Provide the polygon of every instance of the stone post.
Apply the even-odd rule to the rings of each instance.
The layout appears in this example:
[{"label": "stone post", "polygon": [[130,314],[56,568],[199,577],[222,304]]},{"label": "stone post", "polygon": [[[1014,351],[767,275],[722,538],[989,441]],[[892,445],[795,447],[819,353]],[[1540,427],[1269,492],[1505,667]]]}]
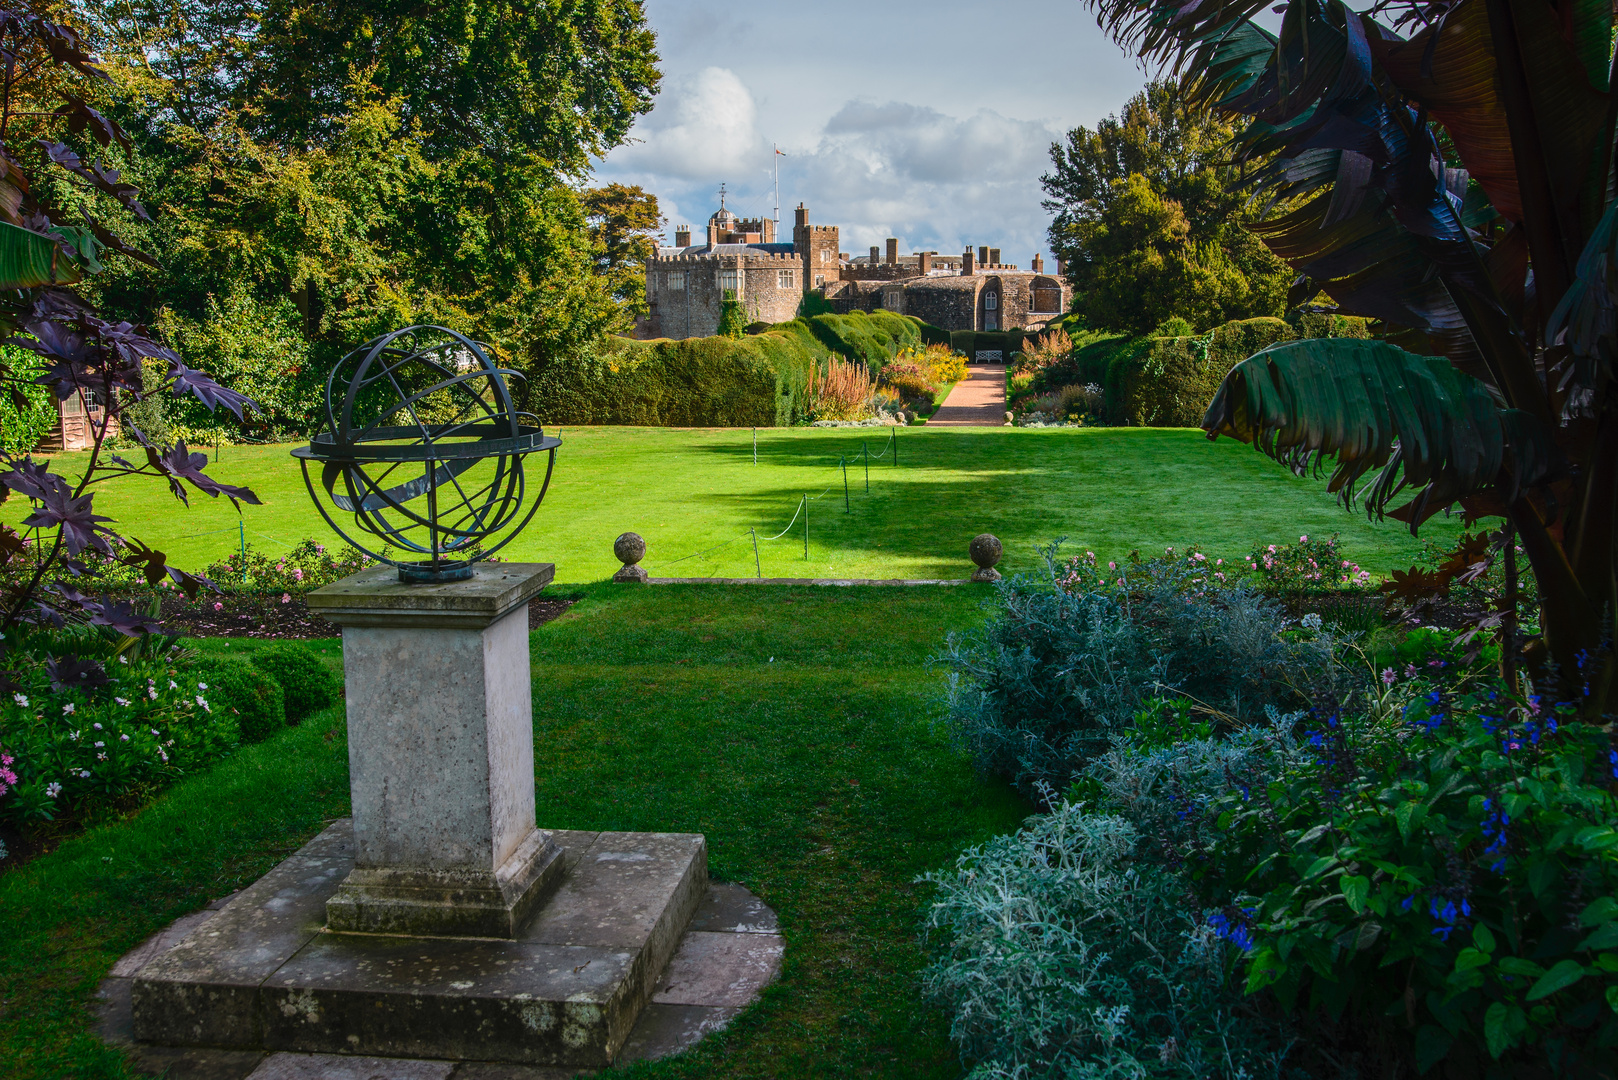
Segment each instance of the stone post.
[{"label": "stone post", "polygon": [[470,581],[429,585],[403,585],[394,566],[377,566],[307,594],[309,607],[342,627],[355,861],[353,870],[326,903],[327,925],[333,931],[510,938],[554,886],[562,871],[559,847],[535,825],[533,737],[527,605],[555,574],[553,564],[481,563]]},{"label": "stone post", "polygon": [[634,532],[627,532],[620,535],[614,542],[614,554],[623,565],[613,576],[612,581],[622,583],[645,583],[648,579],[648,572],[637,564],[645,557],[646,547],[644,539]]},{"label": "stone post", "polygon": [[1001,558],[1003,549],[1000,541],[994,535],[985,533],[974,536],[969,545],[969,555],[977,568],[971,576],[972,582],[994,582],[1001,578],[1000,572],[994,566]]}]

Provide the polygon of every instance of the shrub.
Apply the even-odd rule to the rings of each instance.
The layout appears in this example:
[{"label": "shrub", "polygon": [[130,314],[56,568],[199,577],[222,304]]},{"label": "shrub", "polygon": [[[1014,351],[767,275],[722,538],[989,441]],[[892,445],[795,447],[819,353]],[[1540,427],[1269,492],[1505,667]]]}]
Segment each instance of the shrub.
[{"label": "shrub", "polygon": [[249,743],[262,741],[288,725],[288,720],[282,688],[273,676],[244,660],[232,658],[207,658],[194,665],[192,671],[212,709],[236,716],[242,740]]},{"label": "shrub", "polygon": [[250,657],[251,664],[271,677],[282,689],[287,722],[294,725],[338,700],[341,694],[341,681],[310,648],[285,641],[255,652]]},{"label": "shrub", "polygon": [[856,420],[871,416],[873,411],[872,400],[874,387],[865,365],[843,361],[836,356],[827,361],[825,372],[813,369],[806,392],[808,407],[807,418],[822,420]]},{"label": "shrub", "polygon": [[1308,535],[1300,535],[1297,544],[1256,544],[1246,560],[1246,569],[1255,575],[1257,586],[1267,592],[1282,594],[1372,587],[1370,574],[1353,561],[1344,557],[1336,533],[1329,538],[1311,540]]},{"label": "shrub", "polygon": [[902,357],[882,367],[879,377],[882,383],[892,387],[906,398],[932,397],[937,388],[921,365],[914,359]]},{"label": "shrub", "polygon": [[945,345],[929,345],[918,353],[908,349],[905,355],[915,356],[934,384],[940,385],[951,384],[965,379],[967,375],[966,357]]},{"label": "shrub", "polygon": [[762,333],[735,339],[723,337],[645,341],[613,337],[588,350],[552,359],[526,383],[525,406],[547,424],[621,424],[655,426],[789,426],[804,419],[809,410],[805,395],[810,370],[822,366],[833,354],[865,362],[875,370],[905,347],[920,343],[920,321],[888,312],[848,315],[819,315],[779,324]]},{"label": "shrub", "polygon": [[1194,335],[1194,329],[1189,321],[1179,316],[1171,316],[1160,323],[1154,330],[1151,336],[1156,337],[1179,337],[1190,336]]},{"label": "shrub", "polygon": [[15,376],[22,381],[13,385],[22,398],[21,402],[14,401],[11,393],[0,393],[0,451],[9,454],[25,454],[33,450],[58,422],[57,408],[52,394],[46,387],[33,383],[32,379],[43,373],[47,366],[38,354],[10,345],[0,345],[0,368],[9,367]]},{"label": "shrub", "polygon": [[19,825],[83,814],[137,790],[157,788],[228,753],[240,740],[235,715],[213,707],[181,656],[175,654],[106,663],[106,683],[93,678],[89,684],[72,676],[87,659],[109,660],[112,652],[96,635],[80,632],[76,652],[64,653],[54,635],[21,635],[13,630],[6,675],[12,684],[0,700],[0,818]]},{"label": "shrub", "polygon": [[1070,356],[1074,347],[1074,341],[1063,328],[1058,326],[1025,342],[1013,365],[1017,374],[1032,374]]},{"label": "shrub", "polygon": [[1618,805],[1618,754],[1609,731],[1574,719],[1574,704],[1513,696],[1499,681],[1446,650],[1398,670],[1386,668],[1362,702],[1325,703],[1311,714],[1298,753],[1251,800],[1230,793],[1199,810],[1227,832],[1226,845],[1253,855],[1208,881],[1250,913],[1252,944],[1243,966],[1250,991],[1268,988],[1283,1004],[1342,1016],[1362,1030],[1385,1030],[1397,1056],[1423,1072],[1443,1060],[1455,1075],[1482,1075],[1494,1059],[1501,1075],[1522,1075],[1536,1067],[1556,1076],[1600,1076],[1618,1043]]},{"label": "shrub", "polygon": [[1045,815],[1029,819],[1021,831],[964,852],[952,873],[926,875],[939,890],[924,925],[941,953],[923,974],[924,990],[951,1015],[951,1033],[966,1057],[980,1060],[973,1078],[1072,1077],[1254,1078],[1278,1076],[1287,1041],[1278,1022],[1255,1014],[1228,973],[1236,946],[1220,938],[1200,912],[1186,906],[1181,876],[1143,859],[1152,839],[1123,818],[1064,802]]},{"label": "shrub", "polygon": [[738,338],[746,336],[747,324],[746,313],[742,304],[737,298],[735,290],[725,290],[721,303],[721,315],[716,334],[721,337]]},{"label": "shrub", "polygon": [[1239,720],[1263,717],[1265,707],[1297,700],[1288,682],[1303,682],[1330,659],[1329,639],[1296,640],[1280,635],[1286,621],[1278,605],[1245,586],[1232,583],[1198,551],[1101,568],[1092,553],[1060,566],[1055,545],[1043,551],[1045,570],[1036,577],[1021,575],[998,583],[997,609],[978,632],[951,636],[942,661],[950,670],[948,721],[983,769],[1007,776],[1027,790],[1040,781],[1061,787],[1128,725],[1147,700],[1167,692],[1182,692]]},{"label": "shrub", "polygon": [[311,539],[305,539],[284,554],[272,556],[261,552],[250,542],[209,566],[205,574],[223,590],[232,593],[300,593],[329,584],[374,563],[370,557],[349,545],[335,554],[324,545]]},{"label": "shrub", "polygon": [[1238,363],[1269,345],[1298,337],[1300,328],[1309,330],[1312,336],[1366,336],[1365,320],[1340,316],[1315,316],[1295,327],[1276,318],[1257,318],[1228,322],[1199,337],[1186,336],[1143,338],[1116,348],[1108,362],[1104,383],[1109,397],[1109,408],[1118,422],[1139,425],[1175,427],[1197,427],[1225,376]]}]

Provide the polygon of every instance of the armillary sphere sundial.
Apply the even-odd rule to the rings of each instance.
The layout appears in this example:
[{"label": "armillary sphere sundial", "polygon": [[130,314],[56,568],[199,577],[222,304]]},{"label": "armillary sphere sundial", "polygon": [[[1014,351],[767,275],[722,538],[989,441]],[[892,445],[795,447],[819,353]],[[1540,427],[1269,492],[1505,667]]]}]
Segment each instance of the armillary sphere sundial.
[{"label": "armillary sphere sundial", "polygon": [[[533,416],[517,411],[507,381],[521,374],[494,365],[483,344],[443,327],[422,324],[382,335],[353,351],[335,366],[325,383],[323,424],[307,446],[296,450],[311,497],[332,528],[362,551],[397,568],[402,582],[441,583],[472,578],[474,563],[503,548],[532,519],[548,488],[560,439],[546,435]],[[537,451],[549,452],[544,482],[523,513],[526,490],[524,456]],[[338,522],[351,521],[352,533]]]}]

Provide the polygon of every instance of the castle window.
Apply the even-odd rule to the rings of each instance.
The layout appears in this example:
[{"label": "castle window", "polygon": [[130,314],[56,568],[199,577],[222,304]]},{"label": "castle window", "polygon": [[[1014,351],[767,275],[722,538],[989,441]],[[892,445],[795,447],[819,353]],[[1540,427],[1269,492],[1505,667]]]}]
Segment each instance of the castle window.
[{"label": "castle window", "polygon": [[794,271],[790,270],[777,270],[777,287],[780,289],[790,289],[794,288]]},{"label": "castle window", "polygon": [[902,308],[902,294],[896,290],[891,290],[884,293],[884,306],[887,310],[898,311]]},{"label": "castle window", "polygon": [[988,315],[985,319],[985,323],[984,330],[992,332],[998,330],[998,323],[995,315]]},{"label": "castle window", "polygon": [[827,263],[831,261],[831,256],[830,249],[826,248],[820,248],[820,263]]},{"label": "castle window", "polygon": [[666,281],[669,291],[683,291],[685,288],[685,271],[672,271],[667,273]]},{"label": "castle window", "polygon": [[741,276],[739,270],[733,269],[725,269],[720,271],[719,278],[719,288],[723,291],[741,292]]},{"label": "castle window", "polygon": [[984,305],[986,310],[996,310],[998,307],[998,294],[994,292],[988,292],[984,294]]},{"label": "castle window", "polygon": [[816,287],[822,287],[825,283],[825,279],[824,275],[816,275],[815,282]]}]

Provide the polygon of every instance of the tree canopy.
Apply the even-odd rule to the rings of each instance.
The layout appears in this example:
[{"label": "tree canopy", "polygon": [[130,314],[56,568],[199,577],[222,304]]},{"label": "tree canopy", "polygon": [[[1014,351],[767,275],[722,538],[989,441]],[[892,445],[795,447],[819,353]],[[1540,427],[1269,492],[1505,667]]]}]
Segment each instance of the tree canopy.
[{"label": "tree canopy", "polygon": [[[317,380],[339,355],[378,333],[413,322],[434,321],[491,342],[505,364],[527,370],[630,324],[638,297],[623,273],[599,264],[581,193],[591,158],[624,141],[635,118],[649,109],[659,81],[655,41],[638,0],[552,0],[535,4],[295,4],[280,0],[124,2],[87,5],[88,32],[100,41],[113,82],[106,103],[132,131],[126,166],[162,211],[141,237],[168,272],[160,275],[126,267],[98,283],[113,310],[158,312],[157,325],[176,345],[262,397],[264,435],[307,427]],[[208,421],[194,410],[178,418],[181,429]]]},{"label": "tree canopy", "polygon": [[1202,330],[1231,319],[1282,314],[1291,273],[1244,226],[1254,218],[1242,168],[1230,164],[1228,147],[1234,129],[1170,82],[1154,81],[1127,103],[1121,115],[1105,118],[1092,130],[1082,126],[1069,131],[1065,143],[1051,144],[1052,170],[1041,179],[1053,217],[1048,237],[1074,288],[1074,309],[1096,327],[1145,333],[1176,315]]}]

